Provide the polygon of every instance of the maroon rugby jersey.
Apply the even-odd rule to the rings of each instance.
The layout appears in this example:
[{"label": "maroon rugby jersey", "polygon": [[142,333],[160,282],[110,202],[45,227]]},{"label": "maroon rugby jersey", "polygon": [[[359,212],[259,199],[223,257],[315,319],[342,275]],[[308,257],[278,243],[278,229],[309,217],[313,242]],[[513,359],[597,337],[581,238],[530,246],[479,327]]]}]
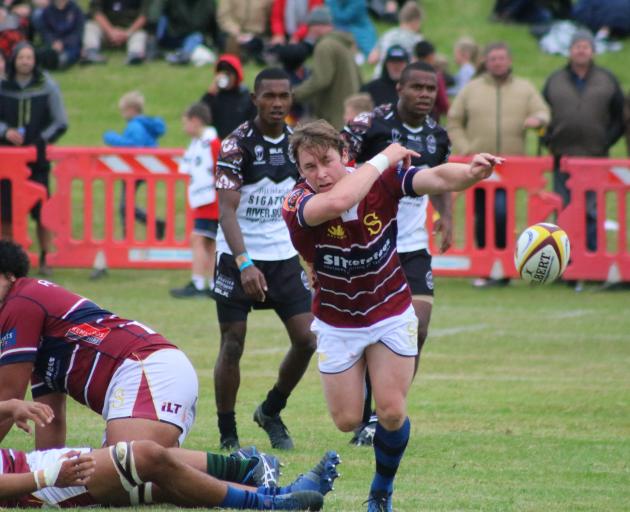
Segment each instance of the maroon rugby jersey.
[{"label": "maroon rugby jersey", "polygon": [[106,391],[114,373],[125,359],[143,360],[157,350],[177,348],[162,336],[140,323],[120,318],[89,300],[48,281],[29,278],[20,278],[14,283],[0,309],[0,366],[22,362],[34,362],[34,367],[31,382],[33,398],[52,392],[63,392],[98,413],[102,412]]},{"label": "maroon rugby jersey", "polygon": [[413,167],[408,169],[390,168],[375,182],[367,196],[357,205],[346,212],[340,217],[313,227],[307,225],[303,214],[305,205],[316,194],[304,180],[297,184],[285,200],[283,207],[283,216],[288,226],[293,244],[315,273],[313,308],[314,315],[321,320],[336,327],[366,327],[385,319],[402,313],[411,304],[411,295],[397,255],[396,246],[397,229],[396,218],[399,199],[406,195],[415,196],[412,186],[412,178],[420,170]]}]

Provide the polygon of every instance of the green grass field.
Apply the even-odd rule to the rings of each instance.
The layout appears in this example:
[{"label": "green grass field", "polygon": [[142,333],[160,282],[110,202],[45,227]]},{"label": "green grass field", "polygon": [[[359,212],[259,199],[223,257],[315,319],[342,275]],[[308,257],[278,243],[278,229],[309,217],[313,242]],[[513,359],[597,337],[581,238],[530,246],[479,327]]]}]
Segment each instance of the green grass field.
[{"label": "green grass field", "polygon": [[[436,304],[420,373],[408,395],[413,435],[398,477],[394,506],[397,511],[630,511],[630,318],[624,314],[630,303],[629,292],[599,293],[592,288],[580,294],[561,284],[534,290],[518,282],[505,289],[473,290],[466,280],[438,279]],[[120,315],[147,323],[179,345],[190,357],[198,372],[201,388],[197,422],[186,444],[188,448],[218,450],[212,374],[218,346],[218,326],[213,302],[170,300],[167,289],[183,284],[189,277],[186,271],[111,271],[109,277],[96,283],[88,279],[89,270],[56,270],[54,280]],[[62,87],[71,127],[60,144],[99,146],[104,129],[124,127],[116,106],[121,93],[137,88],[146,94],[149,114],[164,116],[170,128],[161,146],[182,147],[188,143],[178,124],[182,110],[200,97],[212,79],[211,68],[174,67],[158,62],[136,68],[124,67],[122,53],[111,53],[108,66],[78,68],[54,75]],[[327,499],[325,511],[361,511],[373,472],[373,451],[348,446],[348,436],[337,432],[327,414],[315,362],[291,399],[284,415],[298,449],[282,456],[285,482],[314,464],[328,448],[342,453],[341,478]],[[461,35],[473,35],[481,44],[504,38],[513,46],[515,72],[541,86],[550,72],[564,64],[564,58],[542,55],[525,27],[488,23],[492,0],[423,0],[426,16],[422,33],[449,57],[453,42]],[[241,441],[269,450],[266,435],[251,421],[251,414],[273,382],[288,341],[280,322],[269,311],[252,314],[242,369],[242,386],[236,410]],[[68,445],[100,445],[103,419],[71,402],[68,413]],[[614,71],[627,91],[630,85],[629,42],[622,52],[598,57],[598,62]],[[33,448],[32,439],[15,430],[1,444],[27,450]],[[258,69],[248,65],[246,75],[250,85]],[[621,142],[613,150],[615,157],[627,155]],[[529,153],[535,152],[535,139],[529,137]]]},{"label": "green grass field", "polygon": [[[429,338],[423,355],[421,372],[408,395],[413,432],[398,478],[395,504],[396,511],[480,510],[487,511],[624,511],[630,502],[630,320],[625,314],[629,293],[576,292],[561,284],[534,290],[517,282],[507,289],[473,290],[466,280],[437,279],[438,293]],[[114,271],[105,281],[89,282],[86,271],[58,270],[54,280],[89,297],[117,313],[149,324],[187,351],[200,377],[200,399],[197,422],[186,444],[188,448],[218,450],[212,371],[218,347],[218,328],[213,301],[179,301],[168,298],[168,289],[188,279],[184,271]],[[313,464],[329,448],[337,449],[342,455],[341,478],[327,500],[325,511],[361,511],[373,470],[372,450],[348,446],[348,436],[337,431],[327,414],[315,362],[290,400],[284,416],[298,447],[293,453],[279,454],[284,462],[284,482]],[[247,344],[242,363],[242,386],[236,410],[241,440],[269,450],[267,436],[250,420],[253,411],[271,385],[288,343],[280,321],[270,311],[252,314]],[[84,407],[70,403],[68,445],[99,445],[104,422]],[[30,449],[33,440],[14,430],[2,445]]]}]

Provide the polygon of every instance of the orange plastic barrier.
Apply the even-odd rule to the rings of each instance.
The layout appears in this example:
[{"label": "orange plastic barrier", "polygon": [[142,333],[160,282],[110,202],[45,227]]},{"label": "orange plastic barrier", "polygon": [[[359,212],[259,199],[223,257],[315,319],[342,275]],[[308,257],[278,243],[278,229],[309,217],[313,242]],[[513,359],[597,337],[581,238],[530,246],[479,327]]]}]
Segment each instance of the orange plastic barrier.
[{"label": "orange plastic barrier", "polygon": [[[169,268],[184,268],[189,266],[191,257],[189,239],[192,222],[191,214],[183,209],[184,200],[176,200],[185,196],[189,176],[178,173],[178,160],[182,152],[178,149],[73,148],[56,147],[49,150],[49,157],[54,163],[55,193],[44,206],[43,215],[46,224],[55,234],[54,244],[56,249],[48,260],[53,267]],[[142,234],[135,217],[135,210],[139,206],[138,195],[145,196],[146,231]],[[124,189],[124,221],[120,221],[119,207],[123,197]],[[180,218],[180,229],[176,231],[176,221]],[[135,190],[140,183],[146,190]],[[165,224],[159,226],[161,216]]]},{"label": "orange plastic barrier", "polygon": [[[43,186],[28,180],[31,172],[26,163],[35,160],[35,150],[31,148],[2,148],[0,159],[0,181],[3,187],[10,191],[11,201],[11,215],[12,219],[10,223],[6,220],[2,219],[3,236],[10,236],[24,247],[29,248],[32,243],[28,231],[28,224],[29,212],[37,202],[46,200],[46,191]],[[36,259],[34,254],[30,254],[32,263],[35,263]]]},{"label": "orange plastic barrier", "polygon": [[[567,186],[571,193],[571,202],[558,216],[558,224],[566,230],[572,243],[571,262],[564,275],[566,279],[578,279],[614,282],[630,282],[630,240],[628,236],[628,230],[630,226],[630,211],[627,204],[630,199],[630,160],[565,158],[561,166],[569,175]],[[587,244],[587,192],[594,196],[596,216],[595,222],[597,243],[596,251],[589,251]],[[610,229],[605,229],[608,222]]]},{"label": "orange plastic barrier", "polygon": [[[499,278],[517,276],[513,260],[514,248],[521,229],[517,227],[517,219],[520,219],[521,228],[544,220],[561,207],[561,198],[555,194],[545,191],[547,180],[546,174],[552,169],[552,159],[547,157],[508,157],[505,162],[491,177],[468,190],[456,199],[456,203],[463,202],[465,224],[459,229],[457,225],[458,217],[454,211],[454,220],[456,236],[454,245],[444,254],[440,256],[435,238],[431,236],[431,251],[433,255],[433,270],[436,275],[449,276],[471,276]],[[474,206],[476,190],[485,190],[485,247],[478,247],[475,239]],[[495,238],[495,197],[498,190],[505,191],[506,207],[505,247],[498,247]],[[432,231],[433,209],[429,208],[427,228]],[[470,161],[470,157],[452,157],[450,161],[466,163]]]}]

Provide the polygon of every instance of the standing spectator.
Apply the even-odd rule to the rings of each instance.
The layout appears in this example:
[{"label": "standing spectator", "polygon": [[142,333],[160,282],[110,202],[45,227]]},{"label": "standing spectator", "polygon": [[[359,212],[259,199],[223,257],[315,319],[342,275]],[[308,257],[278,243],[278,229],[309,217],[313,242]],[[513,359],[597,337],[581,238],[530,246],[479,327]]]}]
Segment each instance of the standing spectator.
[{"label": "standing spectator", "polygon": [[[148,148],[157,147],[159,138],[166,132],[166,125],[160,117],[152,117],[144,115],[145,100],[143,95],[137,91],[132,91],[123,95],[119,101],[119,108],[121,115],[126,122],[125,130],[120,134],[112,130],[106,131],[103,135],[104,144],[115,147],[125,147]],[[126,226],[126,204],[127,196],[125,179],[122,183],[121,201],[119,211],[124,233]],[[134,218],[146,226],[147,220],[146,211],[138,207],[134,207]],[[160,239],[164,237],[165,223],[162,219],[156,219],[156,238]],[[142,180],[134,180],[135,191],[144,181]]]},{"label": "standing spectator", "polygon": [[368,58],[368,63],[375,64],[373,77],[378,78],[381,74],[384,61],[387,49],[395,45],[400,45],[407,51],[409,55],[413,54],[416,44],[423,40],[420,30],[423,15],[420,7],[415,1],[411,0],[404,4],[398,15],[399,26],[388,30],[379,38],[374,48]]},{"label": "standing spectator", "polygon": [[347,98],[344,102],[344,125],[347,124],[357,116],[362,113],[372,111],[374,107],[374,103],[368,93],[358,93]]},{"label": "standing spectator", "polygon": [[240,55],[242,53],[245,58],[253,58],[259,65],[264,65],[264,60],[262,54],[264,47],[263,37],[269,32],[269,22],[273,0],[219,0],[217,19],[222,34],[224,50],[229,53]]},{"label": "standing spectator", "polygon": [[[487,46],[484,52],[486,71],[466,85],[455,99],[448,113],[447,129],[452,141],[454,154],[467,155],[481,151],[504,155],[523,155],[525,151],[525,137],[527,129],[539,129],[549,124],[549,109],[541,95],[529,81],[513,76],[511,55],[508,46],[501,41]],[[494,245],[499,248],[506,248],[506,223],[507,197],[504,189],[497,189],[494,202],[495,228],[495,238]],[[478,188],[475,192],[475,230],[477,245],[485,248],[485,192]],[[480,286],[499,284],[507,284],[508,280],[494,281],[477,280],[476,284]]]},{"label": "standing spectator", "polygon": [[[30,179],[43,185],[48,192],[49,186],[50,163],[47,158],[46,149],[48,144],[56,141],[67,130],[67,119],[60,90],[57,84],[46,74],[41,71],[37,62],[33,46],[26,42],[21,42],[15,46],[12,58],[7,65],[7,78],[0,83],[0,144],[10,146],[34,146],[36,150],[36,160],[28,164],[31,171]],[[40,274],[48,276],[52,273],[46,261],[46,257],[51,247],[51,234],[41,222],[41,202],[30,212],[37,225],[37,236],[40,247],[39,268]],[[1,203],[3,223],[11,224],[11,200],[9,191],[2,187]],[[4,233],[10,238],[11,233]]]},{"label": "standing spectator", "polygon": [[190,283],[180,289],[171,289],[170,293],[174,298],[209,297],[213,284],[212,279],[215,262],[216,239],[218,227],[218,204],[215,187],[215,169],[220,147],[220,142],[215,129],[211,126],[212,120],[209,108],[204,103],[196,103],[189,107],[185,113],[182,120],[184,130],[192,140],[181,161],[179,171],[190,176],[188,187],[188,204],[193,210],[194,226],[191,236],[192,258],[192,275]]},{"label": "standing spectator", "polygon": [[157,24],[156,36],[159,46],[172,51],[166,55],[166,60],[172,64],[186,64],[190,62],[191,56],[196,48],[203,45],[209,35],[216,36],[216,15],[214,2],[206,0],[151,0],[149,20]]},{"label": "standing spectator", "polygon": [[81,48],[84,25],[84,13],[73,0],[54,0],[42,10],[41,15],[36,18],[35,28],[40,34],[45,47],[46,54],[52,59],[47,67],[51,69],[66,69],[78,61],[81,55]]},{"label": "standing spectator", "polygon": [[308,27],[306,23],[308,17],[308,13],[313,9],[323,4],[324,0],[273,0],[270,19],[272,36],[271,41],[271,45],[285,44],[287,37],[291,43],[296,43],[304,38],[308,31]]},{"label": "standing spectator", "polygon": [[475,75],[477,71],[476,64],[479,50],[478,46],[472,38],[468,37],[462,37],[455,43],[454,52],[455,63],[459,66],[458,70],[454,76],[454,85],[448,89],[449,96],[456,96],[461,90]]},{"label": "standing spectator", "polygon": [[375,105],[379,105],[387,103],[396,103],[398,99],[397,85],[403,70],[409,62],[410,56],[403,47],[399,45],[394,45],[387,50],[385,61],[381,77],[365,84],[361,90],[369,93],[372,98]]},{"label": "standing spectator", "polygon": [[362,64],[375,46],[377,39],[377,32],[372,22],[369,17],[367,7],[364,0],[326,0],[326,4],[330,9],[335,29],[341,31],[351,33],[360,52],[358,63]]},{"label": "standing spectator", "polygon": [[[556,71],[548,78],[542,93],[551,107],[551,122],[546,136],[551,152],[554,156],[554,190],[562,196],[566,206],[570,201],[570,196],[565,184],[567,176],[560,169],[561,156],[607,157],[610,147],[623,135],[623,94],[616,78],[611,72],[596,65],[593,60],[594,50],[594,41],[590,32],[580,31],[575,34],[571,41],[568,65]],[[586,197],[587,217],[587,248],[592,251],[597,250],[597,208],[595,192],[588,192]]]},{"label": "standing spectator", "polygon": [[339,130],[343,125],[343,112],[340,106],[347,97],[358,92],[361,84],[360,72],[354,60],[353,53],[354,40],[347,34],[333,31],[332,20],[329,9],[322,7],[312,10],[308,18],[309,32],[306,39],[314,42],[312,73],[304,82],[294,89],[295,99],[301,103],[309,104],[315,117],[325,119]]},{"label": "standing spectator", "polygon": [[307,368],[315,347],[315,338],[310,328],[313,318],[311,311],[311,294],[307,277],[291,244],[289,234],[281,215],[283,198],[290,192],[299,176],[289,145],[291,130],[285,123],[292,99],[289,76],[279,68],[268,68],[258,73],[254,85],[254,99],[258,112],[256,118],[241,125],[223,141],[217,169],[217,187],[220,206],[220,229],[217,239],[217,249],[220,254],[216,267],[213,293],[216,303],[221,335],[220,349],[214,371],[215,395],[222,449],[233,449],[239,446],[235,412],[235,406],[240,380],[240,360],[244,349],[248,317],[251,309],[273,309],[282,321],[290,338],[291,346],[280,366],[276,383],[254,413],[254,421],[268,433],[273,449],[293,449],[293,442],[280,414]]},{"label": "standing spectator", "polygon": [[103,63],[107,60],[100,52],[103,40],[109,45],[115,47],[126,46],[127,56],[127,63],[133,65],[142,63],[146,56],[147,38],[147,33],[144,29],[147,21],[147,10],[151,0],[123,0],[119,1],[101,0],[91,0],[89,15],[90,19],[86,22],[83,37],[83,63]]},{"label": "standing spectator", "polygon": [[212,83],[200,101],[209,107],[214,126],[218,133],[219,138],[223,139],[237,127],[244,122],[255,117],[256,109],[252,102],[248,88],[243,83],[244,76],[240,59],[236,56],[231,54],[224,54],[219,58],[215,68],[216,73]]},{"label": "standing spectator", "polygon": [[449,103],[446,83],[443,71],[437,67],[435,48],[433,44],[427,40],[423,40],[416,44],[414,51],[416,60],[427,63],[436,69],[437,83],[438,89],[434,108],[431,116],[439,123],[442,116],[447,114],[449,109]]}]

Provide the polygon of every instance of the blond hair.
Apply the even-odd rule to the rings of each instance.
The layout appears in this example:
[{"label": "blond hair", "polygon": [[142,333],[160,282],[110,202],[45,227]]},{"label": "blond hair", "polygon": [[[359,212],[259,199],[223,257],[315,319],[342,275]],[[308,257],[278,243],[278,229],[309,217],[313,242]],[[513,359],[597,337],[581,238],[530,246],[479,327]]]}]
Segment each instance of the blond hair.
[{"label": "blond hair", "polygon": [[358,113],[371,111],[374,107],[374,103],[371,97],[368,93],[359,93],[349,96],[344,102],[344,108],[349,108]]},{"label": "blond hair", "polygon": [[405,3],[400,10],[398,14],[398,20],[400,24],[403,24],[422,20],[423,14],[422,10],[416,1],[410,0]]},{"label": "blond hair", "polygon": [[145,101],[143,94],[138,91],[132,91],[124,94],[120,99],[118,105],[120,109],[132,108],[136,110],[141,113],[144,111]]},{"label": "blond hair", "polygon": [[300,149],[308,151],[319,157],[325,154],[331,148],[342,154],[345,148],[345,144],[341,138],[339,132],[329,123],[322,119],[298,125],[290,137],[291,150],[294,157],[299,166],[298,154]]},{"label": "blond hair", "polygon": [[479,53],[479,47],[473,38],[465,36],[457,40],[454,46],[456,50],[463,54],[467,55],[471,62],[475,64],[478,59]]}]

